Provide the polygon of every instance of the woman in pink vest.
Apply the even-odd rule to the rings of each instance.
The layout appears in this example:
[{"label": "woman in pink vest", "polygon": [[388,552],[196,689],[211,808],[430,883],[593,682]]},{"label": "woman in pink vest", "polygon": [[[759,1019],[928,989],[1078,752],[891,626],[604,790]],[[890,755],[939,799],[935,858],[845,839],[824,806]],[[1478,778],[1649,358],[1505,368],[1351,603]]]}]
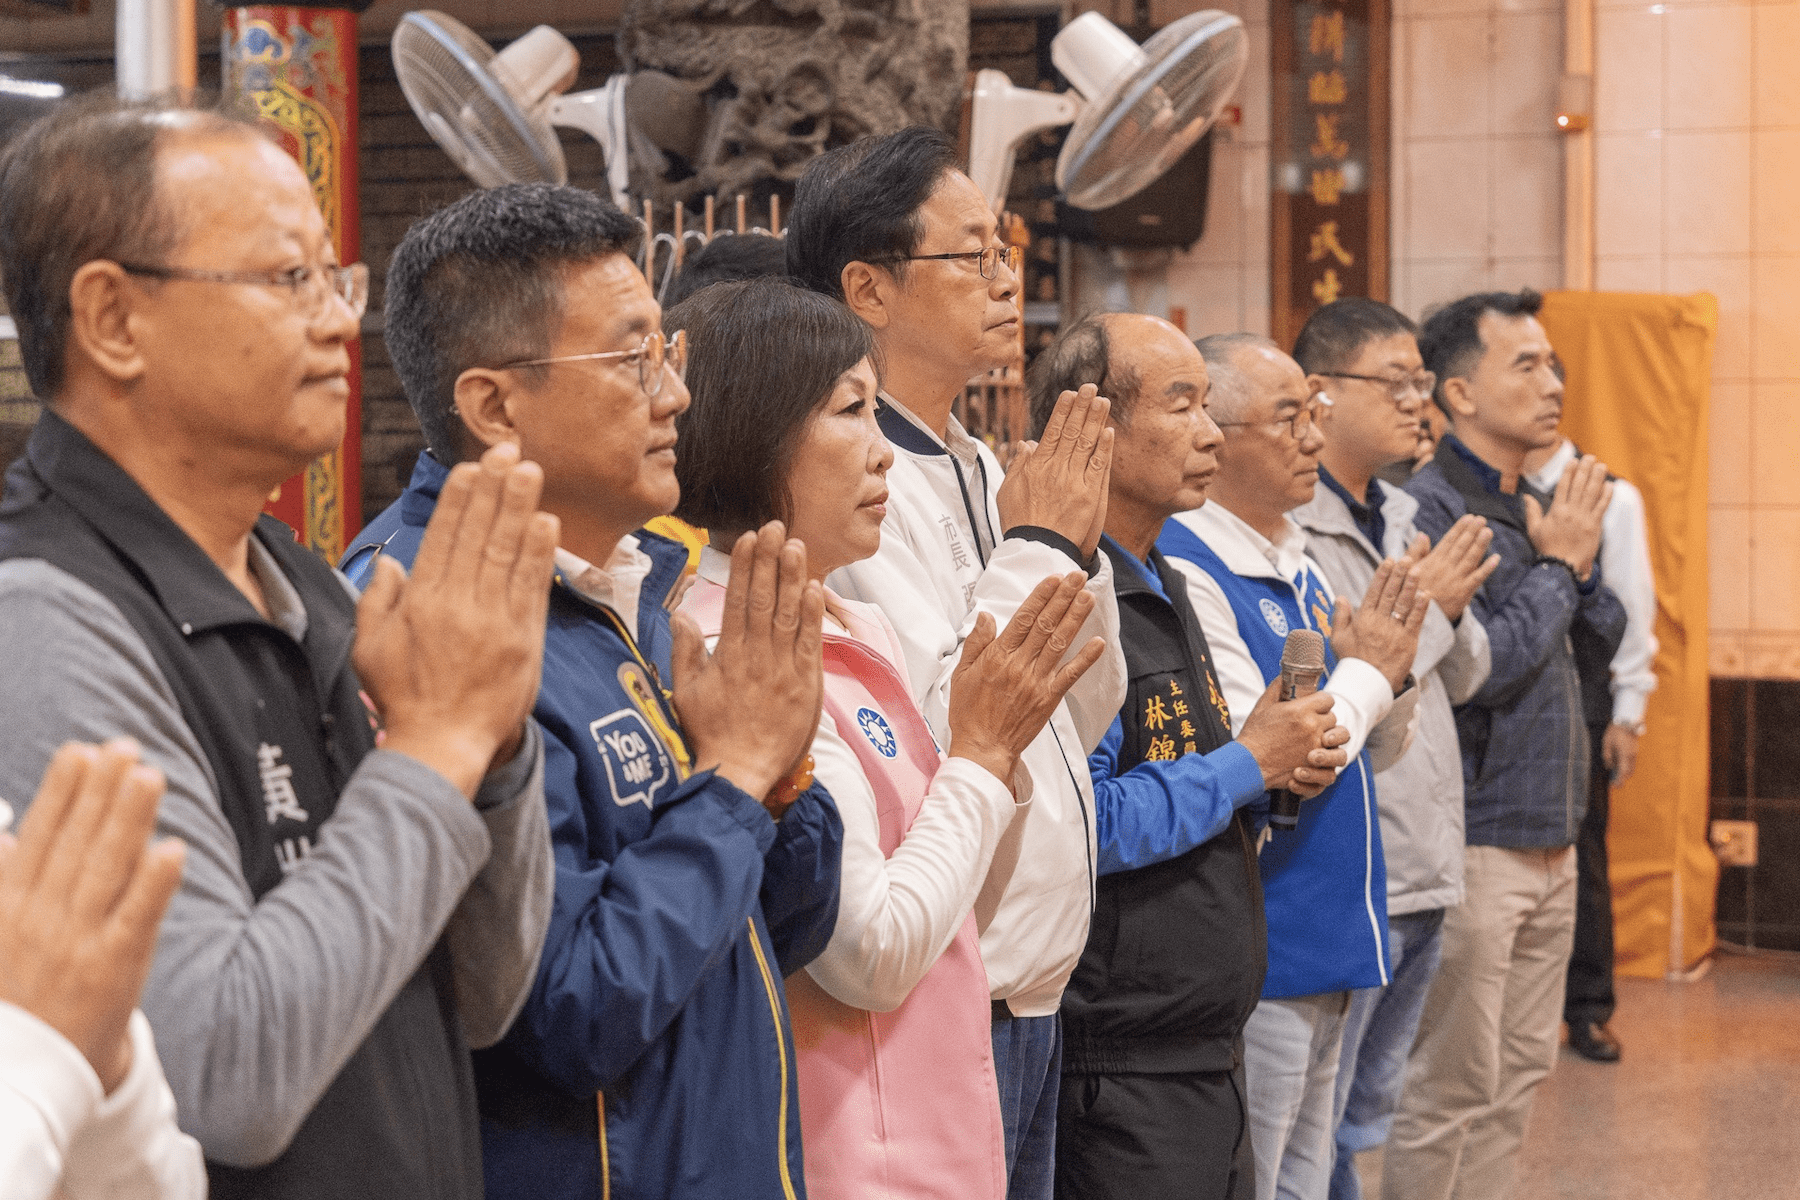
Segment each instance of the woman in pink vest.
[{"label": "woman in pink vest", "polygon": [[[1016,757],[1039,731],[1066,690],[1100,654],[1099,638],[1060,665],[1092,604],[1080,575],[1046,579],[999,637],[985,614],[970,635],[950,699],[951,754],[942,754],[912,698],[896,637],[879,610],[826,593],[823,712],[811,753],[814,772],[836,799],[845,829],[837,922],[825,951],[786,984],[796,1048],[807,1191],[814,1200],[886,1197],[1004,1200],[1004,1145],[991,1045],[991,1008],[972,909],[1002,834],[1027,796],[1013,796]],[[892,453],[875,420],[878,387],[868,329],[842,305],[777,278],[706,288],[669,312],[665,327],[688,330],[690,408],[678,418],[681,519],[708,529],[717,547],[772,521],[784,522],[815,580],[878,550]],[[681,611],[716,639],[733,558],[708,546]]]}]

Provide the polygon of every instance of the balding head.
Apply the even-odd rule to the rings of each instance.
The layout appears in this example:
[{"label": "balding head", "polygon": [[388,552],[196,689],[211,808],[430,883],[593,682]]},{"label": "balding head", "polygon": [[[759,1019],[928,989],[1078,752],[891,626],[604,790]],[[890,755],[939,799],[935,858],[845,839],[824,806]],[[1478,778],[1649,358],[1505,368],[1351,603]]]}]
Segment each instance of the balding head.
[{"label": "balding head", "polygon": [[1307,418],[1316,403],[1304,372],[1294,360],[1266,338],[1244,333],[1201,339],[1200,348],[1214,380],[1213,418],[1227,433],[1219,454],[1220,470],[1213,486],[1213,499],[1271,539],[1281,532],[1285,512],[1310,500],[1317,480],[1318,456],[1324,441],[1317,425]]},{"label": "balding head", "polygon": [[1225,424],[1243,420],[1254,390],[1240,360],[1246,351],[1255,350],[1285,357],[1276,343],[1264,336],[1245,331],[1210,335],[1199,339],[1195,343],[1206,363],[1212,383],[1211,413],[1216,423]]}]

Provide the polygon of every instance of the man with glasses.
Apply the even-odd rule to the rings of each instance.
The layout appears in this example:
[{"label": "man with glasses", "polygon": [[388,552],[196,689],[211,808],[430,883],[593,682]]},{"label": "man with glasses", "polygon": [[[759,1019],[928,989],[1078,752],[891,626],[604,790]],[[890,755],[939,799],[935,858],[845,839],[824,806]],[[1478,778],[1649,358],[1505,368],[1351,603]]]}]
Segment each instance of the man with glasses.
[{"label": "man with glasses", "polygon": [[1354,613],[1306,551],[1306,535],[1289,514],[1312,499],[1319,473],[1320,413],[1329,405],[1294,361],[1263,337],[1226,333],[1198,341],[1212,385],[1211,414],[1225,436],[1206,504],[1165,524],[1156,546],[1188,582],[1188,597],[1204,631],[1236,735],[1280,670],[1286,636],[1307,628],[1326,635],[1332,712],[1348,733],[1349,764],[1335,782],[1300,807],[1297,830],[1271,830],[1260,851],[1269,964],[1260,999],[1244,1028],[1244,1062],[1257,1197],[1324,1197],[1331,1167],[1333,1086],[1351,992],[1388,983],[1386,889],[1373,780],[1402,751],[1418,691],[1409,675],[1429,603],[1410,555],[1382,564]]},{"label": "man with glasses", "polygon": [[1412,523],[1418,502],[1375,477],[1384,466],[1411,459],[1435,380],[1422,366],[1413,322],[1386,304],[1360,297],[1340,299],[1315,311],[1301,330],[1293,356],[1307,373],[1307,387],[1333,400],[1321,413],[1320,484],[1311,501],[1291,513],[1306,533],[1308,551],[1340,594],[1359,601],[1384,557],[1411,554],[1419,560],[1420,587],[1432,597],[1412,669],[1419,691],[1417,731],[1409,750],[1375,778],[1387,880],[1390,983],[1353,992],[1335,1089],[1336,1160],[1330,1189],[1333,1200],[1353,1200],[1361,1194],[1353,1155],[1385,1141],[1428,987],[1437,969],[1444,912],[1461,902],[1463,886],[1463,781],[1452,705],[1466,701],[1489,674],[1487,633],[1466,606],[1499,561],[1486,552],[1492,536],[1483,517],[1464,515],[1432,549]]},{"label": "man with glasses", "polygon": [[1542,297],[1529,291],[1467,295],[1427,319],[1419,342],[1425,367],[1437,376],[1435,400],[1450,418],[1451,431],[1406,489],[1418,502],[1416,525],[1429,536],[1446,537],[1467,514],[1486,518],[1500,564],[1468,606],[1491,640],[1491,671],[1485,683],[1456,711],[1465,789],[1465,901],[1444,916],[1441,968],[1430,987],[1384,1157],[1384,1197],[1509,1196],[1535,1088],[1555,1063],[1576,910],[1576,843],[1587,803],[1590,746],[1582,710],[1575,645],[1587,644],[1602,664],[1616,652],[1626,624],[1625,609],[1603,582],[1597,554],[1611,486],[1604,466],[1590,455],[1567,465],[1552,496],[1537,492],[1523,474],[1531,451],[1556,447],[1564,395],[1553,348],[1537,315]]},{"label": "man with glasses", "polygon": [[543,507],[561,520],[541,688],[533,711],[545,734],[545,792],[557,865],[554,906],[536,984],[505,1041],[475,1058],[489,1199],[722,1196],[791,1200],[803,1187],[794,1048],[781,981],[822,952],[836,921],[841,823],[830,796],[795,769],[811,742],[820,706],[822,593],[806,584],[803,549],[773,524],[738,546],[727,605],[737,618],[710,659],[690,621],[668,617],[687,551],[639,527],[677,504],[675,417],[687,407],[685,336],[665,337],[653,292],[627,252],[639,235],[636,222],[587,190],[533,183],[476,191],[413,225],[394,252],[386,286],[385,341],[428,441],[407,491],[367,529],[348,560],[353,571],[394,555],[406,559],[450,465],[510,443],[543,467]]},{"label": "man with glasses", "polygon": [[1086,762],[1118,712],[1126,688],[1110,564],[1096,552],[1104,521],[1113,434],[1106,427],[1107,402],[1088,388],[1062,395],[1039,443],[1004,472],[990,449],[964,432],[951,411],[970,378],[1017,360],[1020,350],[1018,251],[998,244],[996,214],[956,162],[954,147],[936,130],[913,128],[832,151],[812,161],[798,183],[787,238],[790,274],[807,286],[845,302],[874,332],[883,373],[879,421],[895,450],[880,549],[875,556],[833,575],[831,584],[841,595],[881,606],[899,635],[915,695],[940,740],[948,744],[947,698],[964,640],[982,610],[1003,627],[1041,578],[1088,569],[1095,612],[1072,646],[1101,635],[1109,650],[1079,681],[1020,759],[1017,798],[1031,801],[1003,837],[975,908],[993,1005],[995,1066],[999,1081],[1011,1197],[1048,1197],[1052,1189],[1060,1046],[1057,1006],[1085,943],[1094,896],[1093,788]]},{"label": "man with glasses", "polygon": [[260,510],[271,490],[343,438],[350,353],[367,288],[360,267],[340,267],[306,175],[255,127],[220,115],[92,97],[67,103],[19,136],[0,161],[0,267],[28,378],[46,405],[0,506],[0,658],[8,668],[0,693],[0,795],[26,797],[60,743],[130,737],[166,781],[157,830],[187,843],[182,885],[169,907],[142,998],[184,1127],[203,1147],[213,1196],[476,1199],[482,1188],[470,1048],[497,1041],[529,992],[550,912],[553,863],[542,801],[540,733],[528,716],[537,685],[556,520],[536,511],[540,473],[508,447],[451,477],[411,582],[391,566],[376,575],[359,606],[333,573]]}]

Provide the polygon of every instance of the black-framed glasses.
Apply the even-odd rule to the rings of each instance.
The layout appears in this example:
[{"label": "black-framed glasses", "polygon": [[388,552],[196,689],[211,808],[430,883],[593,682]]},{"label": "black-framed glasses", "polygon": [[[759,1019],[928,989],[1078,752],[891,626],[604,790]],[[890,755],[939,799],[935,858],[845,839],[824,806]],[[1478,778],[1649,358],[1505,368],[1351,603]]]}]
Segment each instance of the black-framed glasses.
[{"label": "black-framed glasses", "polygon": [[665,376],[665,365],[680,380],[684,380],[687,361],[687,339],[685,330],[680,330],[668,338],[660,330],[651,333],[633,350],[589,353],[510,362],[495,368],[502,370],[583,361],[600,361],[609,360],[636,361],[640,387],[647,397],[660,393]]},{"label": "black-framed glasses", "polygon": [[1321,372],[1328,377],[1357,380],[1380,384],[1385,387],[1391,400],[1397,405],[1405,400],[1409,392],[1427,401],[1432,397],[1437,379],[1432,371],[1422,370],[1409,375],[1393,376],[1381,376],[1357,374],[1342,372]]},{"label": "black-framed glasses", "polygon": [[1322,393],[1318,393],[1313,400],[1297,409],[1291,416],[1259,421],[1214,421],[1218,427],[1255,427],[1285,429],[1295,442],[1303,441],[1306,435],[1316,427],[1318,414],[1325,408],[1331,407],[1332,401]]},{"label": "black-framed glasses", "polygon": [[368,306],[368,267],[361,262],[343,266],[299,266],[283,270],[260,271],[256,270],[226,271],[163,265],[152,265],[120,262],[119,267],[129,274],[164,280],[178,280],[287,288],[295,308],[309,321],[317,320],[325,311],[332,295],[349,307],[353,319],[360,319]]},{"label": "black-framed glasses", "polygon": [[1000,263],[1004,261],[1009,271],[1017,275],[1022,261],[1022,252],[1019,247],[1010,245],[1002,247],[991,246],[976,250],[925,255],[892,256],[879,261],[883,263],[922,261],[978,260],[979,272],[984,279],[992,280],[996,277]]}]

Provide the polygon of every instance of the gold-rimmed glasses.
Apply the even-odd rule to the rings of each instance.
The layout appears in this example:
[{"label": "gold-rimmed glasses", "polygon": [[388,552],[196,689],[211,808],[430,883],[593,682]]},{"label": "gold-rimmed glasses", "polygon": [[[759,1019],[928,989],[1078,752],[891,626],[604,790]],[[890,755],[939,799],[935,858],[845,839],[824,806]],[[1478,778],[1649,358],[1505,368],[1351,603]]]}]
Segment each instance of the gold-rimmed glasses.
[{"label": "gold-rimmed glasses", "polygon": [[495,368],[500,370],[583,361],[636,360],[640,387],[647,396],[656,396],[662,389],[666,365],[678,379],[684,380],[687,361],[686,330],[680,330],[668,338],[660,331],[649,333],[638,346],[632,350],[589,353],[510,362]]}]

